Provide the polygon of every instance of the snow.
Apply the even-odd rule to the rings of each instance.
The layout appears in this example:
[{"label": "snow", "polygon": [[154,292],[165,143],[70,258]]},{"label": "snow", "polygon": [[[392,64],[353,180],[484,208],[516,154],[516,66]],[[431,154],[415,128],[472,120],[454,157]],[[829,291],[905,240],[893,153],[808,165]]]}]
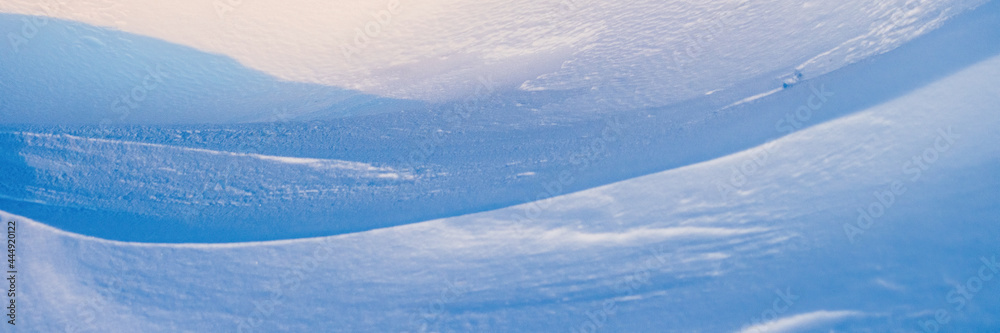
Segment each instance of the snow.
[{"label": "snow", "polygon": [[[90,72],[131,74],[158,64],[184,83],[165,81],[163,85],[180,85],[150,92],[150,103],[158,116],[125,118],[126,123],[172,123],[250,121],[265,119],[278,108],[288,107],[292,116],[319,111],[343,101],[346,91],[330,91],[329,86],[368,96],[434,102],[459,100],[474,93],[485,82],[492,89],[514,96],[549,95],[538,109],[550,113],[590,114],[670,105],[701,96],[709,91],[775,84],[778,78],[797,70],[809,79],[894,48],[941,25],[947,18],[979,5],[986,0],[849,0],[833,2],[785,0],[754,1],[738,0],[694,1],[638,0],[614,4],[593,0],[552,1],[506,0],[481,1],[437,0],[416,4],[405,1],[300,1],[293,5],[277,1],[189,0],[153,3],[104,0],[62,1],[9,0],[0,4],[0,12],[45,16],[90,24],[62,34],[61,43],[52,40],[63,23],[52,20],[18,45],[2,43],[8,58],[46,59],[13,65],[26,69],[38,64],[64,64],[65,75],[82,81]],[[162,57],[157,55],[183,47],[230,58],[247,68],[228,68],[230,63],[206,68],[176,62],[194,57]],[[143,78],[139,75],[113,87],[93,87],[103,96],[123,94]],[[257,90],[274,83],[255,74],[259,71],[275,77],[286,92]],[[3,31],[25,30],[25,23],[18,17],[7,17]],[[199,95],[186,91],[220,90],[215,100],[188,100]],[[180,103],[184,114],[180,119],[163,106]],[[71,65],[81,57],[80,50],[101,60]],[[239,89],[209,84],[221,80],[251,87]],[[62,104],[52,107],[59,110],[92,106]],[[154,44],[132,34],[155,38]],[[110,81],[109,74],[92,81]],[[224,60],[202,59],[195,64]],[[317,105],[301,104],[319,98]],[[260,101],[259,95],[276,95]],[[24,72],[15,79],[33,75]],[[25,100],[17,105],[33,106]]]},{"label": "snow", "polygon": [[821,323],[834,321],[852,316],[863,315],[852,311],[817,311],[810,313],[802,314],[780,319],[746,328],[740,331],[740,333],[767,332],[795,332],[807,328],[817,326]]},{"label": "snow", "polygon": [[[961,2],[845,2],[839,4],[744,4],[738,12],[761,19],[805,20],[812,11],[830,13],[814,22],[851,33],[818,35],[821,41],[805,41],[794,27],[778,39],[834,52],[784,55],[807,64],[794,84],[765,95],[783,82],[754,85],[724,76],[705,80],[736,87],[704,95],[719,87],[698,88],[698,97],[670,107],[629,109],[591,118],[545,115],[516,107],[509,94],[492,95],[467,117],[450,118],[447,111],[470,106],[459,101],[430,104],[428,111],[378,112],[363,116],[254,124],[202,121],[197,124],[73,126],[7,123],[0,129],[1,219],[18,221],[18,329],[27,331],[446,332],[486,331],[509,332],[813,332],[1000,331],[998,284],[1000,189],[1000,42],[1000,3],[992,2],[944,22]],[[603,4],[574,0],[560,5],[581,15],[610,15]],[[770,62],[773,54],[746,47],[732,65]],[[748,27],[717,39],[747,38],[748,43],[767,41]],[[622,71],[626,84],[659,89],[632,72]],[[706,55],[703,70],[722,73],[727,63]],[[513,57],[527,52],[512,47],[491,49],[495,58]],[[844,61],[830,68],[807,60],[817,54]],[[514,9],[490,3],[480,3],[504,20]],[[91,23],[108,19],[75,9],[72,18]],[[576,78],[547,81],[530,89],[548,93],[548,84],[579,82]],[[521,21],[511,40],[537,33]],[[249,0],[229,15],[260,10]],[[119,19],[162,8],[151,5]],[[709,4],[703,10],[718,14],[721,4]],[[296,9],[272,8],[278,18]],[[420,8],[444,11],[444,2]]]}]

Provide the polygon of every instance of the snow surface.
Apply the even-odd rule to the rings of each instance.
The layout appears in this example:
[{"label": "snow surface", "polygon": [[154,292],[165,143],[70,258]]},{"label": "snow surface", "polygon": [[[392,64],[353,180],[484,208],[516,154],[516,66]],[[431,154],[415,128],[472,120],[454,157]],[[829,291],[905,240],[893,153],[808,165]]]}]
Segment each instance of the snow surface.
[{"label": "snow surface", "polygon": [[[842,6],[871,6],[879,11],[834,11],[817,21],[840,26],[813,46],[794,24],[779,39],[817,52],[781,52],[813,69],[761,82],[709,76],[709,94],[660,108],[629,108],[597,117],[542,114],[522,105],[549,104],[554,95],[487,94],[472,101],[420,102],[388,99],[392,95],[317,85],[289,85],[291,91],[318,89],[331,96],[359,96],[378,105],[421,107],[338,119],[335,111],[297,112],[295,120],[241,125],[238,110],[201,124],[153,125],[52,126],[52,114],[0,128],[1,219],[17,221],[20,266],[18,326],[5,331],[130,332],[226,331],[521,332],[919,332],[943,312],[949,319],[935,324],[941,331],[988,332],[1000,330],[1000,273],[992,263],[1000,256],[1000,114],[1000,2],[991,2],[936,26],[962,9],[958,2],[910,1],[907,8],[916,25],[885,25],[897,2],[846,2]],[[810,8],[839,5],[780,6],[775,3],[746,4],[737,12],[757,15],[765,28],[770,16],[803,21]],[[739,54],[770,64],[774,54],[744,47]],[[765,40],[748,27],[718,39]],[[291,84],[234,65],[232,72],[246,73],[268,84]],[[15,115],[31,96],[20,90],[2,97],[25,100],[3,110]],[[180,49],[192,67],[211,55]],[[23,80],[16,67],[4,66],[4,80]],[[73,19],[95,24],[106,18],[75,13]],[[657,87],[624,74],[625,86]],[[859,12],[884,17],[852,25]],[[709,63],[716,51],[706,51],[704,71],[723,70]],[[176,118],[165,117],[136,123],[177,123]],[[60,26],[71,31],[87,26],[69,22]],[[755,65],[745,58],[731,64]]]},{"label": "snow surface", "polygon": [[[999,252],[997,218],[1000,213],[1000,147],[996,106],[1000,101],[1000,57],[993,57],[910,93],[849,116],[820,124],[778,139],[768,145],[713,160],[538,202],[475,214],[339,236],[282,241],[223,244],[150,244],[114,242],[63,232],[22,217],[3,215],[21,222],[22,261],[25,265],[23,321],[43,332],[75,327],[104,331],[234,331],[242,325],[249,331],[572,331],[609,304],[614,307],[601,331],[738,331],[772,307],[776,288],[798,297],[771,326],[796,332],[805,327],[851,331],[913,330],[938,307],[951,311],[950,331],[988,331],[1000,328],[996,319],[998,281],[985,282],[978,296],[958,312],[944,299],[953,286],[977,275],[981,257],[995,258]],[[857,209],[876,201],[873,191],[884,191],[892,181],[904,182],[906,189],[874,224],[852,242],[843,225],[855,223]],[[733,170],[766,146],[771,151],[763,165],[736,194],[722,197],[713,183],[729,179]],[[934,147],[940,130],[956,132],[955,140],[916,181],[900,168],[912,157]],[[539,214],[529,220],[511,219],[534,205],[545,205]]]},{"label": "snow surface", "polygon": [[[784,0],[750,1],[637,0],[622,2],[579,0],[406,1],[306,0],[289,3],[280,1],[180,0],[165,2],[101,0],[77,1],[6,0],[0,3],[0,12],[59,18],[122,31],[225,56],[284,81],[317,84],[381,97],[438,102],[460,99],[476,92],[484,81],[496,90],[515,95],[536,95],[544,91],[549,101],[534,108],[547,113],[589,114],[668,105],[725,89],[755,89],[749,83],[774,83],[799,73],[808,79],[894,48],[940,25],[948,18],[987,1],[983,0],[863,0],[817,1]],[[78,28],[62,37],[72,42],[51,42],[60,29],[45,26],[19,47],[26,54],[12,58],[33,59],[29,64],[16,64],[15,68],[72,63],[79,51],[111,58],[97,63],[113,67],[108,71],[90,66],[62,65],[68,76],[81,76],[74,71],[101,71],[103,80],[144,71],[133,62],[140,60],[150,67],[162,62],[165,70],[198,82],[230,81],[244,84],[246,74],[204,67],[191,68],[157,57],[166,46],[147,43],[125,34],[105,32],[103,28]],[[221,122],[233,109],[252,114],[259,112],[249,95],[211,86],[228,94],[213,94],[222,102],[202,101],[180,117],[163,119],[171,112],[158,111],[159,118],[125,118],[126,122]],[[330,105],[328,92],[300,89],[275,96],[288,99],[292,113],[311,112]],[[179,92],[156,91],[158,108],[187,99]],[[6,32],[26,29],[20,17],[7,18]],[[103,96],[116,96],[131,89],[132,84],[99,92]],[[320,106],[302,105],[304,92],[321,100]],[[3,44],[7,58],[14,54],[13,42]],[[32,95],[38,99],[60,99],[45,95],[40,88]],[[80,109],[79,105],[59,105],[58,110]],[[123,62],[115,61],[126,53],[137,57]],[[199,84],[175,83],[192,90]],[[33,77],[28,72],[14,78]],[[347,47],[357,50],[344,55]],[[252,77],[250,83],[265,80]]]},{"label": "snow surface", "polygon": [[[712,159],[753,148],[797,129],[789,127],[776,128],[775,122],[803,106],[816,89],[834,94],[800,126],[808,126],[863,110],[940,79],[950,73],[1000,53],[1000,43],[982,43],[997,38],[997,16],[987,8],[910,43],[898,51],[762,96],[727,96],[722,92],[670,107],[621,111],[607,117],[579,119],[541,116],[502,95],[490,94],[470,100],[434,105],[423,109],[355,117],[247,124],[140,126],[113,124],[98,126],[6,126],[0,129],[0,142],[6,147],[7,189],[0,199],[1,209],[33,217],[64,230],[115,240],[153,242],[238,242],[325,236],[491,210],[581,190]],[[279,157],[317,160],[345,167],[323,168],[275,161]]]}]

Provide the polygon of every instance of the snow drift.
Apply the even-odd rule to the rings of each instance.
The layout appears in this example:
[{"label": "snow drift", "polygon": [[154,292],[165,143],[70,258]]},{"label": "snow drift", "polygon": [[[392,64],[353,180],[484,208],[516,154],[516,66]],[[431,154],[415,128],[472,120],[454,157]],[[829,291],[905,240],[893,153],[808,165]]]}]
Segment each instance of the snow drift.
[{"label": "snow drift", "polygon": [[[831,2],[778,0],[762,1],[673,1],[643,0],[611,3],[589,0],[535,1],[476,1],[440,0],[415,3],[400,0],[382,1],[207,1],[189,0],[158,3],[109,1],[55,1],[13,0],[0,3],[0,12],[35,15],[81,22],[100,28],[52,28],[23,17],[6,17],[3,30],[15,32],[8,43],[0,43],[8,59],[28,58],[29,63],[3,62],[9,72],[39,64],[58,71],[40,69],[39,77],[69,75],[123,73],[131,84],[97,92],[112,100],[142,80],[146,68],[117,60],[124,52],[151,67],[164,47],[105,29],[115,29],[230,58],[248,67],[268,74],[277,80],[313,84],[382,97],[437,102],[461,99],[475,94],[485,80],[496,90],[518,96],[544,94],[547,102],[532,106],[540,112],[577,115],[669,105],[718,91],[737,89],[745,97],[772,89],[757,90],[763,84],[814,77],[896,47],[941,25],[946,19],[986,1],[982,0],[858,0]],[[154,109],[157,116],[126,118],[128,122],[218,122],[236,119],[259,120],[257,104],[287,103],[295,116],[307,101],[327,106],[344,96],[317,87],[301,86],[286,93],[277,88],[253,99],[259,92],[226,87],[207,91],[219,101],[201,101],[181,116],[168,109]],[[239,86],[247,74],[240,71],[213,69],[207,60],[198,60],[196,68],[174,68],[178,76],[190,76],[175,93],[158,92],[148,104],[171,105],[193,97],[200,98],[197,82],[229,81]],[[116,52],[82,66],[73,65],[76,58],[102,48]],[[40,100],[64,100],[58,92],[38,89],[27,95]],[[82,112],[87,105],[58,104]],[[3,120],[7,122],[29,122],[42,117]],[[169,56],[170,60],[183,62],[191,55]],[[266,86],[267,80],[251,77],[250,82]],[[7,77],[20,79],[35,74],[29,72]],[[35,103],[18,103],[20,108],[30,108]],[[225,117],[240,112],[244,117]]]},{"label": "snow drift", "polygon": [[[336,58],[355,27],[364,28],[383,4],[337,3],[346,20],[329,23],[332,7],[244,1],[139,5],[97,1],[45,4],[14,0],[0,5],[5,27],[17,27],[39,13],[85,23],[50,20],[49,38],[40,31],[22,47],[62,51],[3,63],[6,115],[0,133],[0,219],[18,225],[18,324],[5,330],[88,332],[123,331],[631,332],[998,331],[1000,204],[1000,114],[1000,1],[957,15],[981,2],[947,1],[663,3],[633,2],[621,7],[586,1],[523,4],[436,2],[417,7],[401,1],[399,15],[346,64]],[[160,51],[180,58],[187,85],[166,88],[151,107],[165,108],[87,127],[66,124],[96,122],[122,92],[156,82],[157,68],[143,66]],[[287,104],[297,107],[275,114],[245,106]],[[549,5],[565,10],[567,27],[556,27]],[[700,34],[717,17],[726,17],[719,33]],[[76,51],[95,67],[71,67]],[[225,108],[238,98],[257,98],[254,103]],[[36,100],[49,114],[26,113]],[[500,68],[509,76],[479,81]],[[77,83],[108,78],[85,88]],[[181,105],[179,116],[163,111]]]},{"label": "snow drift", "polygon": [[[765,145],[717,159],[538,202],[481,213],[345,235],[285,241],[229,244],[149,244],[114,242],[63,232],[16,215],[2,215],[19,223],[25,277],[21,323],[39,331],[345,331],[448,332],[492,330],[517,332],[601,330],[611,332],[658,331],[752,331],[762,328],[784,331],[915,331],[926,325],[961,331],[997,330],[998,280],[985,280],[958,306],[953,288],[989,272],[999,253],[997,218],[1000,214],[1000,152],[997,145],[1000,57],[993,57],[908,94],[842,118],[804,129]],[[757,161],[763,149],[770,153],[733,193],[723,196],[715,186],[731,181],[733,170]],[[935,151],[917,178],[908,171],[907,163],[927,155]],[[883,210],[866,221],[858,212],[880,204]],[[934,323],[938,310],[949,315],[947,324]],[[529,218],[516,219],[536,205],[543,208]],[[906,189],[882,200],[897,182]]]}]

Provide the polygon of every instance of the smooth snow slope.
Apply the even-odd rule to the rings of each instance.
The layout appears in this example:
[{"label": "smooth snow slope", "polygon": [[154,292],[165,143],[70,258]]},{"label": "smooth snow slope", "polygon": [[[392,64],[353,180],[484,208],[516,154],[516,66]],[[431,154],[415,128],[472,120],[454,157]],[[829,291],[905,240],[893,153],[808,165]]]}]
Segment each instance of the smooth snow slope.
[{"label": "smooth snow slope", "polygon": [[[775,129],[776,121],[803,106],[818,89],[834,94],[798,126],[808,126],[864,110],[930,83],[981,60],[1000,54],[1000,3],[995,2],[955,18],[950,23],[891,52],[753,100],[726,107],[746,96],[721,92],[676,106],[619,112],[609,117],[590,119],[543,117],[520,105],[523,100],[492,93],[472,101],[434,105],[425,111],[395,112],[347,119],[229,125],[139,126],[112,125],[100,127],[6,126],[0,129],[0,165],[5,169],[0,209],[31,217],[65,230],[108,239],[149,242],[234,242],[325,236],[404,224],[501,208],[705,161],[754,147],[795,130],[790,123]],[[768,90],[781,86],[777,82],[757,88]],[[572,177],[559,181],[564,171],[572,172]]]},{"label": "smooth snow slope", "polygon": [[[423,103],[376,97],[355,91],[320,85],[283,81],[261,72],[247,68],[226,56],[205,53],[192,48],[155,39],[63,20],[0,13],[0,29],[6,42],[0,45],[0,123],[9,124],[182,124],[205,123],[232,123],[258,121],[285,121],[307,114],[321,113],[344,116],[420,107]],[[27,30],[25,22],[41,25]]]},{"label": "smooth snow slope", "polygon": [[[590,0],[500,0],[480,1],[446,0],[422,1],[305,0],[291,1],[179,0],[167,2],[101,0],[65,1],[8,0],[0,3],[0,12],[65,19],[154,38],[214,54],[221,54],[282,80],[318,84],[385,97],[441,102],[471,96],[484,79],[501,91],[512,93],[540,92],[570,94],[571,98],[539,107],[542,112],[582,114],[668,105],[736,86],[745,81],[768,82],[793,77],[798,71],[807,79],[894,48],[942,24],[947,18],[986,2],[982,0],[876,0],[807,1],[791,0],[745,1],[640,0],[621,2]],[[40,22],[18,20],[8,31],[16,36],[5,45],[4,57],[27,57],[41,63],[61,62],[58,53],[20,54],[13,49],[35,50],[52,31]],[[86,44],[100,44],[106,41],[99,36],[85,36]],[[141,57],[158,50],[139,49]],[[235,112],[224,108],[201,112]],[[224,99],[237,106],[241,101]]]},{"label": "smooth snow slope", "polygon": [[[713,160],[537,202],[486,212],[340,236],[272,242],[207,245],[167,245],[113,242],[63,232],[22,217],[4,214],[4,218],[18,221],[23,280],[19,327],[31,331],[250,331],[573,332],[600,324],[600,332],[781,331],[913,332],[940,310],[950,317],[943,331],[984,332],[1000,330],[1000,281],[996,266],[985,266],[1000,256],[1000,194],[1000,113],[1000,56],[994,56],[904,95],[841,118],[817,124],[755,148]],[[858,224],[858,208],[878,212],[860,233],[845,233],[845,227]],[[957,285],[976,286],[958,308],[953,291]],[[724,196],[718,185],[729,184],[737,190]],[[742,181],[733,181],[735,170],[744,169]],[[888,200],[894,181],[897,192]],[[831,99],[855,98],[841,94]]]}]

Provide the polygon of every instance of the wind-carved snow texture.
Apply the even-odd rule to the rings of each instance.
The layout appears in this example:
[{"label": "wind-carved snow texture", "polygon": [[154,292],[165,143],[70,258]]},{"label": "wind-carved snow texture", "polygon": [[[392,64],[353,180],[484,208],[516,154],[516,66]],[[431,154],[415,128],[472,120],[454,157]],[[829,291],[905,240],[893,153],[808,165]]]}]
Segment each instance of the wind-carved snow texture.
[{"label": "wind-carved snow texture", "polygon": [[[243,65],[288,81],[315,84],[378,97],[437,102],[459,100],[474,93],[482,80],[489,79],[501,93],[534,96],[544,92],[545,102],[530,107],[548,113],[576,115],[670,105],[718,91],[735,89],[739,99],[781,86],[775,79],[799,69],[808,79],[891,49],[941,24],[942,20],[980,4],[986,0],[875,0],[823,1],[773,0],[681,1],[641,0],[614,2],[591,0],[504,0],[482,1],[441,0],[412,3],[405,1],[340,1],[335,5],[316,0],[293,6],[271,1],[234,2],[189,0],[158,3],[122,3],[110,0],[42,3],[32,0],[13,0],[0,3],[0,11],[31,15],[44,15],[112,28],[231,57]],[[119,37],[93,33],[79,37],[78,43],[92,47],[115,44]],[[54,34],[43,26],[35,38],[18,45],[27,52],[48,47],[43,40]],[[231,112],[225,105],[243,105],[247,97],[227,96],[218,108],[204,108],[198,112],[221,113]],[[49,50],[31,55],[40,63],[60,63],[59,52]],[[286,94],[308,92],[323,100],[343,98],[332,92],[294,90]],[[211,82],[215,71],[202,69],[186,73]],[[318,111],[314,105],[294,105],[292,114]],[[144,57],[158,52],[158,48],[140,48],[130,51]],[[243,120],[261,120],[251,109]],[[16,19],[10,30],[18,31],[23,22]],[[88,71],[87,65],[66,70]],[[118,94],[131,86],[102,94]],[[299,103],[310,98],[290,97]]]},{"label": "wind-carved snow texture", "polygon": [[[0,219],[16,222],[20,270],[18,324],[30,331],[443,332],[616,332],[997,331],[1000,284],[999,247],[1000,129],[1000,2],[990,2],[970,12],[951,16],[976,2],[849,2],[796,6],[741,3],[737,11],[764,22],[718,38],[720,45],[745,35],[748,41],[735,59],[717,58],[685,70],[738,74],[704,78],[730,87],[665,108],[630,109],[592,118],[535,112],[559,95],[542,84],[521,95],[487,87],[485,101],[424,103],[363,96],[366,102],[288,111],[313,121],[285,121],[286,114],[254,110],[253,119],[281,118],[275,123],[232,124],[245,114],[232,110],[207,124],[147,125],[180,120],[154,111],[136,125],[62,126],[7,124],[0,128]],[[272,10],[279,24],[292,8],[247,3],[218,12],[225,24],[253,29],[253,11]],[[122,8],[120,4],[103,17],[81,9],[64,12],[94,21],[135,17],[162,7]],[[831,12],[813,27],[790,24],[780,29],[756,31],[784,20],[803,20],[817,8]],[[338,112],[358,105],[396,110],[335,119]],[[797,48],[762,52],[763,31]],[[365,93],[311,86],[283,86],[295,91],[318,89],[343,98]],[[606,24],[610,30],[627,21],[611,14],[605,22],[589,17],[583,29]],[[266,75],[229,66],[255,80],[249,92],[272,83]],[[356,60],[379,61],[381,43],[375,39]],[[453,83],[482,68],[456,64],[458,73],[441,81]],[[614,83],[624,91],[649,84],[624,76]],[[768,85],[731,79],[749,71],[769,80]],[[18,92],[19,103],[3,105],[15,115],[33,98]],[[509,33],[514,41],[541,33],[529,27]],[[173,38],[205,30],[205,26],[182,27]],[[612,9],[590,2],[578,15]],[[454,31],[463,37],[491,31],[468,27]],[[346,23],[363,25],[371,16],[347,16]],[[291,57],[286,74],[309,61]],[[29,83],[12,67],[3,67],[6,75]],[[602,65],[577,70],[600,77]],[[108,78],[127,92],[136,84]],[[724,4],[717,4],[699,5],[716,15]],[[24,47],[45,46],[42,39],[31,39]],[[537,55],[511,46],[502,52]],[[442,11],[444,1],[420,8]],[[880,18],[850,20],[861,12]],[[509,15],[509,5],[489,9]],[[615,106],[616,100],[602,100],[594,105]],[[571,12],[579,2],[558,4]],[[726,52],[706,47],[705,56]],[[438,59],[444,69],[455,59]],[[305,23],[292,32],[316,28]]]},{"label": "wind-carved snow texture", "polygon": [[939,27],[950,17],[960,12],[964,6],[975,7],[987,1],[966,1],[957,7],[928,5],[933,1],[921,0],[906,0],[894,2],[872,2],[868,4],[871,10],[864,11],[882,19],[871,23],[868,31],[846,41],[834,48],[824,52],[795,67],[798,72],[807,73],[809,78],[828,73],[846,64],[850,64],[871,56],[889,51],[916,37]]},{"label": "wind-carved snow texture", "polygon": [[[114,242],[63,232],[18,216],[3,215],[22,224],[20,242],[45,245],[25,247],[21,260],[31,267],[32,278],[24,280],[24,321],[45,332],[72,328],[96,331],[317,331],[575,331],[599,325],[602,331],[753,331],[763,328],[781,332],[914,330],[933,318],[935,311],[947,311],[951,319],[945,327],[960,331],[997,330],[993,309],[1000,305],[998,280],[983,280],[977,295],[960,308],[945,298],[956,284],[973,277],[998,256],[996,217],[1000,214],[998,126],[1000,56],[994,56],[926,86],[851,115],[812,126],[774,141],[767,157],[732,196],[721,196],[713,182],[729,180],[734,169],[759,159],[759,147],[708,161],[533,203],[469,215],[338,236],[283,241],[228,244],[149,244]],[[845,226],[864,223],[855,212],[879,201],[894,181],[905,186],[858,235]],[[912,159],[925,156],[930,149],[937,152],[914,179]],[[516,219],[534,205],[545,205],[537,215]]]},{"label": "wind-carved snow texture", "polygon": [[[902,50],[770,93],[749,97],[716,93],[675,107],[633,110],[595,119],[544,117],[484,88],[481,99],[429,106],[425,109],[335,119],[247,124],[148,126],[103,125],[82,127],[6,126],[0,138],[5,147],[5,168],[21,171],[8,173],[0,203],[5,210],[34,217],[65,230],[108,239],[155,242],[225,242],[285,239],[354,232],[484,211],[565,194],[668,169],[677,168],[749,149],[800,129],[865,109],[930,83],[947,74],[1000,52],[1000,45],[981,42],[995,38],[994,20],[990,10],[983,10],[911,42]],[[321,170],[305,165],[263,160],[254,156],[320,161],[339,168]],[[731,192],[735,185],[722,186]]]},{"label": "wind-carved snow texture", "polygon": [[[320,196],[332,196],[339,192],[350,192],[353,186],[378,186],[378,181],[412,180],[414,175],[363,163],[324,159],[314,159],[227,152],[144,143],[124,142],[76,137],[71,135],[54,136],[49,134],[17,133],[25,138],[21,153],[28,166],[36,170],[36,176],[62,186],[62,190],[49,188],[38,194],[38,200],[55,205],[125,208],[117,205],[133,206],[139,202],[135,197],[147,197],[168,207],[175,205],[208,205],[216,203],[240,206],[251,206],[279,198],[301,197],[311,193]],[[225,166],[228,178],[218,182],[209,178],[220,171],[204,167],[206,161],[218,162],[212,167]],[[73,195],[82,189],[94,189],[107,188],[117,192],[108,192],[98,198]],[[212,191],[226,193],[215,200],[204,196]],[[191,184],[213,184],[213,188],[191,188]],[[225,202],[221,198],[241,200]],[[105,202],[92,202],[95,198]]]}]

